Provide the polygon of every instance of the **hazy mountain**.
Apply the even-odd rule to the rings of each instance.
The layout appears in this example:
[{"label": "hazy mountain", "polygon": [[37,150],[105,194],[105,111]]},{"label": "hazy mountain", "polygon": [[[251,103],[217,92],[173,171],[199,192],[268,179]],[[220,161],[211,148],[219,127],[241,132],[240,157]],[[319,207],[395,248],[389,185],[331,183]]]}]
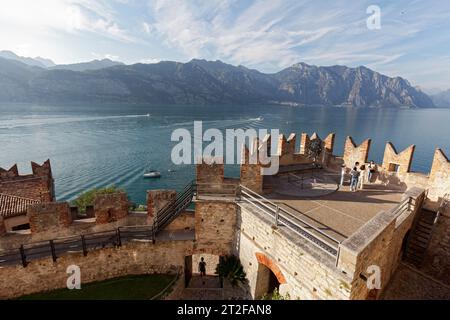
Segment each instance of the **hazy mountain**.
[{"label": "hazy mountain", "polygon": [[35,57],[34,60],[39,62],[43,64],[43,66],[48,68],[51,67],[52,67],[56,65],[52,60],[40,57]]},{"label": "hazy mountain", "polygon": [[444,107],[449,108],[450,106],[450,89],[447,90],[433,95],[431,97],[434,103],[437,107]]},{"label": "hazy mountain", "polygon": [[8,90],[0,90],[0,101],[47,102],[94,102],[98,101],[117,102],[134,102],[166,104],[199,104],[216,103],[220,104],[235,103],[278,103],[316,105],[346,105],[360,107],[434,107],[433,102],[426,94],[410,85],[408,81],[399,77],[391,78],[380,74],[364,67],[350,68],[343,66],[319,67],[300,63],[273,74],[267,74],[240,66],[236,67],[219,61],[193,60],[187,63],[165,61],[155,64],[116,65],[95,70],[75,71],[56,68],[33,68],[10,60],[0,59],[0,86]]},{"label": "hazy mountain", "polygon": [[286,99],[303,104],[338,105],[347,105],[359,107],[375,106],[378,107],[398,107],[402,106],[419,107],[434,107],[431,99],[423,92],[411,86],[408,81],[400,77],[391,78],[371,70],[365,67],[350,68],[343,66],[320,67],[308,65],[304,63],[298,63],[275,74],[280,84],[279,89],[287,95]]},{"label": "hazy mountain", "polygon": [[55,65],[49,68],[50,69],[59,69],[77,71],[96,70],[113,66],[119,65],[123,65],[123,63],[110,60],[111,59],[104,59],[100,60],[95,60],[88,62],[79,63],[71,64],[67,64]]},{"label": "hazy mountain", "polygon": [[44,67],[54,66],[55,64],[49,59],[45,59],[40,57],[32,58],[26,57],[22,57],[17,55],[13,52],[12,51],[2,50],[4,51],[0,51],[0,57],[13,60],[18,61],[31,66],[36,66],[46,68]]}]

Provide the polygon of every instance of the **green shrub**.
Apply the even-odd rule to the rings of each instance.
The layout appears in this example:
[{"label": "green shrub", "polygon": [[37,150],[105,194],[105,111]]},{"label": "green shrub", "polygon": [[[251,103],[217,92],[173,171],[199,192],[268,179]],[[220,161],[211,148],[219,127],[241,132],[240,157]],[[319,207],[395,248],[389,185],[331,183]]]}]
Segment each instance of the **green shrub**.
[{"label": "green shrub", "polygon": [[224,279],[228,279],[233,286],[237,286],[239,282],[242,283],[246,283],[246,274],[243,269],[243,267],[240,262],[239,258],[233,255],[229,255],[231,256],[226,256],[220,259],[220,261],[216,268],[215,272],[219,277],[221,281]]},{"label": "green shrub", "polygon": [[86,207],[88,206],[92,206],[94,203],[95,197],[100,194],[110,194],[118,192],[124,192],[124,190],[115,186],[109,186],[111,187],[99,188],[95,188],[85,192],[79,195],[76,199],[71,202],[71,205],[76,206],[77,206],[80,213],[84,213],[86,211]]},{"label": "green shrub", "polygon": [[273,292],[270,294],[266,294],[262,296],[261,300],[290,300],[290,296],[289,293],[286,293],[284,296],[280,294],[277,288],[275,288]]}]

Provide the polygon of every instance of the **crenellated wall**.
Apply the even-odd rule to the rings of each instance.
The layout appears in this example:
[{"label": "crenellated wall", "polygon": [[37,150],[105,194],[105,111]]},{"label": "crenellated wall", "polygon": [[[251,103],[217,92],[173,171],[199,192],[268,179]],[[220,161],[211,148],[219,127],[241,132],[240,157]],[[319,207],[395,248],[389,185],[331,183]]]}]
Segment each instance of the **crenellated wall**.
[{"label": "crenellated wall", "polygon": [[[258,193],[262,193],[263,187],[263,176],[261,171],[263,166],[258,161],[254,161],[257,163],[251,163],[250,157],[255,155],[254,150],[251,154],[247,147],[243,144],[242,159],[240,169],[240,183],[244,186]],[[267,142],[265,145],[267,146]]]},{"label": "crenellated wall", "polygon": [[385,171],[392,172],[406,173],[410,171],[411,166],[414,152],[415,148],[415,145],[411,145],[400,153],[397,152],[394,146],[391,142],[387,142],[385,148],[383,160],[382,167]]},{"label": "crenellated wall", "polygon": [[148,224],[152,224],[156,213],[160,210],[170,202],[172,202],[176,199],[177,193],[175,190],[170,190],[161,189],[157,190],[147,190],[147,213],[148,217],[147,218]]},{"label": "crenellated wall", "polygon": [[127,196],[125,192],[116,192],[109,194],[100,194],[95,197],[94,204],[94,211],[97,224],[102,224],[114,222],[124,218],[128,215],[129,205]]},{"label": "crenellated wall", "polygon": [[42,203],[30,205],[27,210],[27,216],[29,221],[30,227],[32,233],[38,233],[42,232],[55,231],[69,227],[72,222],[72,216],[70,210],[69,204],[66,202],[49,202],[47,203]]},{"label": "crenellated wall", "polygon": [[347,136],[345,141],[343,158],[345,165],[349,168],[353,167],[356,162],[362,164],[367,162],[369,152],[371,143],[371,139],[364,140],[361,144],[357,146],[354,141],[352,137]]},{"label": "crenellated wall", "polygon": [[20,175],[18,171],[17,165],[14,165],[8,170],[0,168],[0,193],[8,194],[36,200],[43,202],[50,202],[55,200],[54,189],[54,182],[51,169],[50,160],[47,160],[41,165],[31,161],[32,174],[24,175]]}]

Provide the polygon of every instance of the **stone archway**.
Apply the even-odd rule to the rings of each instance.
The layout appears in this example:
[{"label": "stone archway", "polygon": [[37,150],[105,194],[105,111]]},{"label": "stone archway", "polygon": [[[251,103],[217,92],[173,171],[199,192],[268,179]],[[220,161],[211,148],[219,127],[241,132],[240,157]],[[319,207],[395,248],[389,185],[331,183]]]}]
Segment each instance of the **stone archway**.
[{"label": "stone archway", "polygon": [[271,294],[275,289],[279,290],[279,285],[286,284],[286,280],[280,269],[273,260],[268,257],[262,253],[256,253],[256,258],[258,262],[258,268],[254,295],[257,299],[260,298],[266,294]]},{"label": "stone archway", "polygon": [[277,266],[275,262],[264,254],[262,253],[255,253],[258,263],[265,265],[268,268],[273,272],[277,279],[280,284],[285,284],[286,282],[285,278],[278,266]]}]

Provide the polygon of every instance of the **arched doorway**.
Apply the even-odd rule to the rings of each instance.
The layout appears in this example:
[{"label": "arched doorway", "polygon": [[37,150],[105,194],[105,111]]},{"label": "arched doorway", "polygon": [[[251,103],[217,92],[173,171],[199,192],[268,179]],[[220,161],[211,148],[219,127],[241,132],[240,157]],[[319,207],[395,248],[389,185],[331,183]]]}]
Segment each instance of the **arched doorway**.
[{"label": "arched doorway", "polygon": [[[215,274],[216,268],[219,263],[220,259],[220,255],[209,254],[203,253],[205,254],[195,254],[185,257],[185,288],[220,288],[221,284],[218,276]],[[205,262],[205,274],[203,277],[200,273],[199,266],[200,262]]]},{"label": "arched doorway", "polygon": [[285,284],[286,282],[285,278],[278,266],[269,258],[265,255],[261,253],[256,253],[256,257],[258,262],[258,267],[256,283],[255,290],[255,298],[259,299],[263,296],[268,294],[269,295],[273,293],[276,288],[278,290],[281,284]]}]

